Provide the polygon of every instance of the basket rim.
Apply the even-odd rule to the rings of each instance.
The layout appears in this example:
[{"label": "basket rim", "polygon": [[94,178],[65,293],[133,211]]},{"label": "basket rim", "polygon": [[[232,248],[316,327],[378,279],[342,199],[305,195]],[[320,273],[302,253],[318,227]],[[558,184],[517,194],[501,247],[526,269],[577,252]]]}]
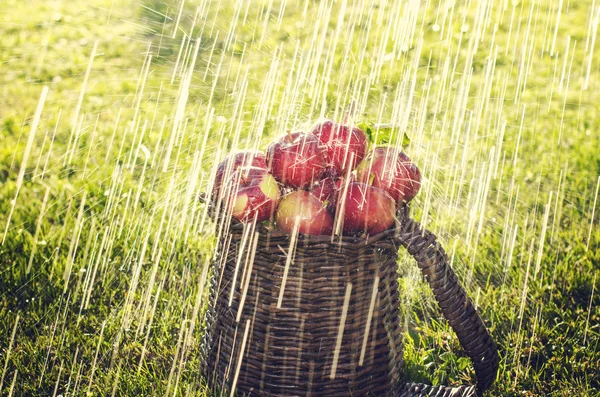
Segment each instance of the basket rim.
[{"label": "basket rim", "polygon": [[[322,243],[360,247],[369,245],[377,242],[390,236],[398,236],[402,229],[403,223],[409,216],[409,206],[405,203],[397,209],[393,227],[373,235],[352,236],[334,235],[313,235],[300,233],[297,238],[297,245],[317,244]],[[259,232],[261,239],[289,239],[291,234],[273,227],[266,226],[263,224],[258,224],[255,230]],[[247,224],[232,218],[229,233],[233,231],[242,231]]]}]

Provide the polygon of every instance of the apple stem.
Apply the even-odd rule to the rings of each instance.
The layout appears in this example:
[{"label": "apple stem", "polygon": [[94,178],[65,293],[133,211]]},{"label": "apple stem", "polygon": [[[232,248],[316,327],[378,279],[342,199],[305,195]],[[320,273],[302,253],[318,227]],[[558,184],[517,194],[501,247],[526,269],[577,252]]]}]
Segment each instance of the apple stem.
[{"label": "apple stem", "polygon": [[293,143],[293,139],[292,135],[291,130],[287,130],[287,135],[291,143],[292,141]]},{"label": "apple stem", "polygon": [[368,185],[373,185],[375,177],[375,174],[371,173],[369,174]]}]

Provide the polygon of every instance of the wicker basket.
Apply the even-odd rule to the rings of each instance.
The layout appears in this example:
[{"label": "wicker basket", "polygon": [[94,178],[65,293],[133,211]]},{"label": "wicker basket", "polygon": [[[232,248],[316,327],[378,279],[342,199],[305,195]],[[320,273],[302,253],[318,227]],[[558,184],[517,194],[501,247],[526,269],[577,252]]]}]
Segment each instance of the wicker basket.
[{"label": "wicker basket", "polygon": [[[258,229],[253,235],[241,224],[232,225],[226,238],[220,238],[220,255],[213,268],[210,305],[206,317],[206,331],[203,343],[203,372],[214,395],[269,396],[473,396],[482,394],[494,381],[499,359],[494,342],[448,264],[446,254],[434,236],[409,217],[407,207],[400,210],[398,227],[367,239],[344,237],[332,242],[329,236],[299,236],[298,242],[291,242],[288,234]],[[417,262],[434,293],[442,312],[456,333],[465,352],[472,360],[477,378],[476,385],[449,387],[407,383],[402,374],[402,335],[399,323],[399,301],[396,263],[399,246],[404,246]],[[297,247],[289,254],[290,245]]]}]

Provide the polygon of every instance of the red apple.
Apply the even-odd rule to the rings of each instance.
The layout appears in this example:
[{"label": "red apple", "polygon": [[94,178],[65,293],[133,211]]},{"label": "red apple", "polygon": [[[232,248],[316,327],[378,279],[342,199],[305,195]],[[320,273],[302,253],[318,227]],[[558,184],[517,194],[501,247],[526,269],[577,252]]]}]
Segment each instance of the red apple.
[{"label": "red apple", "polygon": [[240,151],[231,154],[222,161],[218,165],[215,177],[214,187],[215,197],[221,188],[223,180],[231,180],[233,176],[240,167],[252,167],[267,170],[266,157],[261,151]]},{"label": "red apple", "polygon": [[[256,216],[257,223],[272,218],[278,203],[280,195],[279,185],[273,176],[265,171],[247,184],[239,183],[237,191],[233,190],[235,194],[235,199],[230,203],[231,207],[232,216],[241,221],[253,221]],[[243,170],[241,167],[238,171]]]},{"label": "red apple", "polygon": [[346,235],[353,235],[359,232],[371,235],[376,234],[388,229],[394,224],[396,205],[392,197],[382,189],[362,183],[354,182],[349,184],[346,196],[343,205],[343,233]]},{"label": "red apple", "polygon": [[326,120],[319,123],[313,127],[312,132],[327,149],[327,160],[328,166],[332,167],[340,175],[345,175],[348,170],[352,170],[364,158],[367,147],[367,140],[365,134],[360,128],[347,125],[338,124],[330,120]]},{"label": "red apple", "polygon": [[215,177],[213,199],[221,202],[231,213],[233,217],[241,221],[252,221],[256,218],[258,222],[272,218],[280,197],[279,186],[275,179],[268,171],[266,164],[266,156],[261,152],[246,151],[234,153],[228,156],[218,165]]},{"label": "red apple", "polygon": [[337,198],[337,191],[336,182],[333,178],[329,177],[319,181],[311,187],[310,192],[327,206],[328,209],[335,208],[335,202]]},{"label": "red apple", "polygon": [[[319,199],[325,203],[329,211],[333,214],[336,208],[339,195],[344,186],[344,178],[337,178],[328,177],[317,182],[311,187],[310,192]],[[354,177],[351,173],[349,177],[350,183],[354,181]]]},{"label": "red apple", "polygon": [[282,230],[288,233],[292,233],[296,221],[299,222],[298,227],[299,233],[314,235],[324,235],[331,234],[333,229],[333,218],[322,201],[309,192],[300,190],[301,191],[295,191],[283,197],[279,205],[276,216],[277,227]]},{"label": "red apple", "polygon": [[413,199],[419,191],[421,183],[421,175],[419,170],[406,154],[395,148],[381,146],[374,149],[363,161],[357,168],[357,176],[359,181],[383,189],[393,197],[397,204],[406,203]]},{"label": "red apple", "polygon": [[336,179],[341,176],[339,172],[333,167],[331,166],[327,166],[323,175],[323,178],[327,178],[329,177],[331,178]]},{"label": "red apple", "polygon": [[304,188],[311,185],[315,181],[321,178],[325,170],[326,162],[325,157],[326,153],[324,148],[320,144],[319,140],[312,135],[297,132],[288,136],[287,135],[270,145],[267,152],[267,163],[271,171],[277,180],[288,186],[296,188]]}]

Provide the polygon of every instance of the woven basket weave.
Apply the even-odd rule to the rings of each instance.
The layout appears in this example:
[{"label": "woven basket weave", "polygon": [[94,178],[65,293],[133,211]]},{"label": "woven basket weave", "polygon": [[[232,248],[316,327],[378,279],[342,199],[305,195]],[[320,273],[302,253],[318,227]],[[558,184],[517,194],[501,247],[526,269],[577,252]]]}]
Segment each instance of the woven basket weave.
[{"label": "woven basket weave", "polygon": [[[494,382],[499,360],[495,344],[448,263],[445,252],[434,236],[409,217],[406,206],[399,213],[400,222],[396,228],[366,239],[346,237],[332,241],[330,236],[299,236],[291,257],[287,254],[291,244],[289,235],[258,228],[254,236],[241,224],[232,225],[226,238],[220,238],[220,255],[213,265],[210,306],[206,314],[206,330],[203,342],[203,372],[214,395],[263,396],[480,396]],[[456,333],[461,345],[472,361],[477,379],[475,385],[452,387],[407,383],[402,374],[402,333],[399,324],[399,302],[397,266],[397,254],[400,246],[404,246],[417,262],[434,293],[442,312]]]}]

